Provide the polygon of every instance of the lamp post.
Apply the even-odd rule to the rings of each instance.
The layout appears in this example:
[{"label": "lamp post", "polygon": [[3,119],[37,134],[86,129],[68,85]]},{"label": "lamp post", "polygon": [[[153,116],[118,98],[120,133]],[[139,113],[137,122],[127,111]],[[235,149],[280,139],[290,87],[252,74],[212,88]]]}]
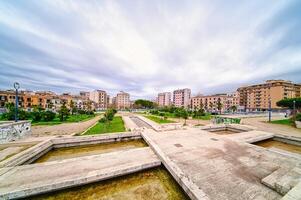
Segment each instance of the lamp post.
[{"label": "lamp post", "polygon": [[295,107],[296,101],[294,99],[293,102],[293,110],[294,122],[296,118],[296,114]]},{"label": "lamp post", "polygon": [[271,122],[271,99],[270,97],[268,103],[269,109],[268,107],[269,117],[269,122]]},{"label": "lamp post", "polygon": [[18,89],[20,88],[20,84],[17,82],[15,82],[14,85],[15,91],[16,89],[15,98],[15,122],[19,121],[18,120]]}]

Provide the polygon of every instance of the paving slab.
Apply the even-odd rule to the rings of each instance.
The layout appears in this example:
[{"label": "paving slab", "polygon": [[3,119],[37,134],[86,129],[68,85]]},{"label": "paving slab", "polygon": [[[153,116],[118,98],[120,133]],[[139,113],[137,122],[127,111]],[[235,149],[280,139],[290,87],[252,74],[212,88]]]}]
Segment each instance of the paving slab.
[{"label": "paving slab", "polygon": [[56,161],[36,164],[26,165],[8,168],[2,168],[0,171],[0,199],[7,199],[24,197],[47,192],[59,189],[67,188],[115,177],[135,172],[160,165],[162,163],[149,147],[145,147],[129,150],[116,152],[78,158],[68,159],[61,161]]},{"label": "paving slab", "polygon": [[190,182],[201,191],[210,199],[236,199],[240,200],[251,199],[279,199],[283,197],[274,190],[261,183],[261,180],[280,168],[285,168],[292,169],[300,164],[300,160],[284,156],[280,154],[237,140],[231,139],[231,137],[222,136],[205,131],[193,129],[175,131],[157,132],[150,130],[146,130],[141,134],[157,154],[155,147],[160,150],[160,154],[170,160],[163,165],[175,165],[182,173],[181,177],[186,177]]}]

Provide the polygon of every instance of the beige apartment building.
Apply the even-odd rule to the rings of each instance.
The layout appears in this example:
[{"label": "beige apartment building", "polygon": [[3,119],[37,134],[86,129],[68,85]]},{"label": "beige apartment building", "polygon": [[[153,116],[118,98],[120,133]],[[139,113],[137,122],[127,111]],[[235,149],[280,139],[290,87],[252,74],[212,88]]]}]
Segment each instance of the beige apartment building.
[{"label": "beige apartment building", "polygon": [[171,93],[169,92],[162,92],[164,93],[159,93],[157,98],[157,102],[159,107],[170,106],[171,104]]},{"label": "beige apartment building", "polygon": [[[222,94],[208,95],[204,96],[202,95],[196,96],[191,98],[191,107],[193,110],[197,110],[202,108],[208,112],[215,112],[222,111],[220,112],[228,111],[232,110],[232,109],[235,105],[236,109],[239,105],[239,94],[237,93],[230,93],[228,94]],[[218,109],[218,105],[220,104],[221,106],[221,110]]]},{"label": "beige apartment building", "polygon": [[279,109],[279,107],[275,104],[280,100],[285,98],[289,98],[300,97],[301,84],[295,84],[290,81],[282,80],[268,80],[264,83],[237,88],[240,96],[240,106],[244,106],[245,110],[250,111],[254,111],[267,110],[269,107],[269,99],[271,102],[271,109]]},{"label": "beige apartment building", "polygon": [[96,90],[91,92],[90,93],[89,99],[94,102],[95,108],[97,110],[103,110],[107,109],[108,104],[107,99],[107,95],[106,91],[100,90]]},{"label": "beige apartment building", "polygon": [[173,105],[176,107],[181,107],[186,108],[190,107],[191,95],[191,90],[187,88],[183,89],[180,89],[173,91]]},{"label": "beige apartment building", "polygon": [[117,92],[117,95],[115,99],[114,99],[116,106],[117,109],[125,109],[130,108],[131,105],[130,100],[130,94],[122,91],[121,90],[118,94]]}]

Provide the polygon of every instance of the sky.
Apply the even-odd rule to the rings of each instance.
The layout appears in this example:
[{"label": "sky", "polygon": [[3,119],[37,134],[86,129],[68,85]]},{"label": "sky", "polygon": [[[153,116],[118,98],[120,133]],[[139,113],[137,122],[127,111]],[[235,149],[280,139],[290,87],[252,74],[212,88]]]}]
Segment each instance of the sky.
[{"label": "sky", "polygon": [[102,89],[113,95],[122,90],[130,93],[132,98],[154,98],[158,92],[170,91],[181,88],[191,88],[193,94],[210,94],[236,91],[239,86],[263,82],[268,79],[284,79],[301,83],[301,0],[295,0],[189,0],[185,1],[179,0],[122,0],[118,1],[48,0],[2,0],[0,4],[0,89],[10,89],[15,81],[20,83],[22,89],[35,90],[51,90],[59,93],[68,92],[91,91],[97,89]]}]

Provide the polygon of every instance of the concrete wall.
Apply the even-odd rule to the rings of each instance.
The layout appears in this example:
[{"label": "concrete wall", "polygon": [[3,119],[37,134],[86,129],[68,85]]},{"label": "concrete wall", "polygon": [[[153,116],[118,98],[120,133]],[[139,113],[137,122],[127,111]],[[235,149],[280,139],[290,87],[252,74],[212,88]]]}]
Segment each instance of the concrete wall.
[{"label": "concrete wall", "polygon": [[15,122],[1,123],[0,126],[0,144],[16,140],[21,138],[25,136],[25,135],[29,135],[31,132],[31,122],[29,121],[18,121],[20,122]]}]

